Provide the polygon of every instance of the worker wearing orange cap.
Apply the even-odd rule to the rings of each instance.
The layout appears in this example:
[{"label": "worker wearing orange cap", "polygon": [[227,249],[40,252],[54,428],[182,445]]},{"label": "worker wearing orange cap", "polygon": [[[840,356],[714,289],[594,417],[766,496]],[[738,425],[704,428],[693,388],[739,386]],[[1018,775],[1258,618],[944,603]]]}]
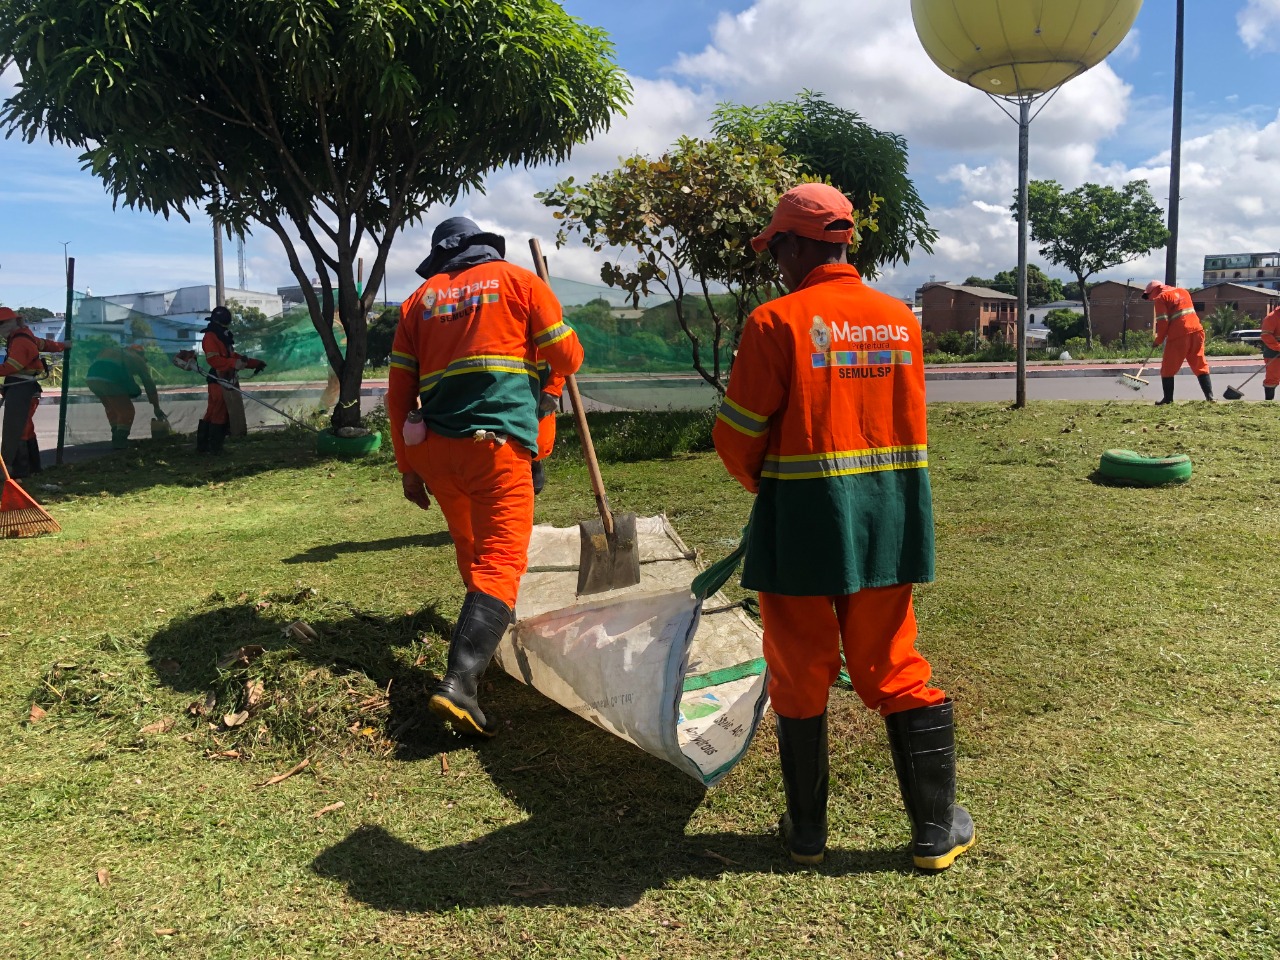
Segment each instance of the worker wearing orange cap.
[{"label": "worker wearing orange cap", "polygon": [[930,665],[916,649],[917,628],[912,602],[913,584],[934,579],[934,534],[928,466],[922,341],[919,323],[904,303],[867,288],[846,255],[855,231],[853,207],[841,192],[823,184],[807,182],[782,196],[765,231],[751,241],[756,252],[768,249],[790,294],[756,308],[746,324],[712,437],[727,470],[756,496],[749,530],[742,584],[758,591],[787,809],[779,824],[785,847],[793,862],[820,864],[826,849],[828,776],[827,700],[844,656],[855,689],[865,705],[884,716],[902,796],[912,826],[914,864],[923,869],[944,869],[975,841],[973,821],[956,802],[953,704],[943,691],[930,685]]},{"label": "worker wearing orange cap", "polygon": [[461,733],[493,736],[499,727],[478,703],[478,682],[512,620],[520,579],[525,570],[533,520],[532,460],[538,450],[539,383],[536,362],[539,354],[556,374],[575,373],[584,355],[576,334],[563,322],[560,307],[549,287],[535,274],[505,261],[505,240],[462,217],[442,221],[433,232],[431,253],[416,270],[426,281],[403,305],[393,344],[386,401],[404,497],[427,510],[433,495],[441,508],[453,540],[466,595],[449,646],[447,672],[429,700],[430,709]]},{"label": "worker wearing orange cap", "polygon": [[123,347],[113,344],[101,349],[87,371],[86,384],[103,405],[111,431],[112,447],[116,449],[126,449],[135,416],[134,399],[145,391],[157,420],[167,419],[159,404],[158,391],[145,356],[145,351],[141,343]]},{"label": "worker wearing orange cap", "polygon": [[540,358],[537,365],[540,388],[538,408],[539,423],[537,452],[531,465],[533,488],[535,496],[541,493],[545,486],[545,462],[553,451],[556,437],[556,414],[565,383],[565,377],[555,372],[545,359]]},{"label": "worker wearing orange cap", "polygon": [[1166,285],[1158,281],[1150,281],[1141,297],[1155,304],[1154,346],[1163,346],[1161,369],[1163,396],[1155,405],[1167,405],[1173,402],[1175,376],[1185,361],[1197,377],[1206,400],[1214,401],[1210,372],[1204,353],[1205,336],[1203,327],[1195,311],[1189,292],[1185,289]]},{"label": "worker wearing orange cap", "polygon": [[40,352],[62,352],[68,347],[64,342],[38,337],[25,323],[25,318],[8,307],[0,307],[0,339],[6,342],[6,357],[0,364],[0,375],[3,379],[3,387],[0,391],[4,398],[3,421],[0,427],[0,455],[13,478],[22,478],[41,471],[41,459],[34,423],[34,415],[39,404],[42,391],[39,382],[48,373]]},{"label": "worker wearing orange cap", "polygon": [[1265,365],[1263,385],[1265,400],[1274,400],[1276,388],[1280,385],[1280,306],[1267,313],[1261,324],[1261,343]]},{"label": "worker wearing orange cap", "polygon": [[197,424],[196,447],[197,452],[218,453],[222,451],[226,437],[231,433],[232,413],[228,406],[228,395],[235,398],[230,402],[239,403],[239,397],[232,388],[238,388],[238,372],[247,368],[257,372],[266,368],[266,362],[237,353],[234,348],[234,336],[230,328],[234,317],[226,306],[217,306],[210,313],[208,325],[203,332],[202,350],[213,375],[208,380],[208,400],[205,415]]}]

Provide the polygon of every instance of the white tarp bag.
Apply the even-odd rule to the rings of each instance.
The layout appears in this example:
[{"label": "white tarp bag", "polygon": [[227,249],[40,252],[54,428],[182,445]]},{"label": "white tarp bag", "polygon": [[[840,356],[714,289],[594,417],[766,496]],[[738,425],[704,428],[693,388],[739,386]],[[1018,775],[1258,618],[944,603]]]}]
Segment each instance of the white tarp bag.
[{"label": "white tarp bag", "polygon": [[690,585],[700,568],[664,516],[637,518],[642,577],[639,585],[580,598],[576,596],[579,529],[535,525],[529,552],[529,568],[520,585],[515,624],[498,647],[497,659],[505,671],[583,718],[665,760],[706,785],[713,785],[745,754],[767,702],[761,630],[741,609],[716,592],[704,602],[693,595]]}]

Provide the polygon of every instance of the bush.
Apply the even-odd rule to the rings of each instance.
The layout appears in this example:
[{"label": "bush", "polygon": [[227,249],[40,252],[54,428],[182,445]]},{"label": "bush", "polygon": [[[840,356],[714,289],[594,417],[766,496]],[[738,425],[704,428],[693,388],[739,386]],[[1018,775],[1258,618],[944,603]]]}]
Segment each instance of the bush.
[{"label": "bush", "polygon": [[[590,427],[597,456],[600,460],[610,462],[635,462],[664,459],[683,454],[714,450],[711,435],[718,407],[702,411],[646,411],[590,414]],[[566,454],[580,456],[580,446],[572,416],[561,417],[557,425],[557,442],[554,457]]]}]

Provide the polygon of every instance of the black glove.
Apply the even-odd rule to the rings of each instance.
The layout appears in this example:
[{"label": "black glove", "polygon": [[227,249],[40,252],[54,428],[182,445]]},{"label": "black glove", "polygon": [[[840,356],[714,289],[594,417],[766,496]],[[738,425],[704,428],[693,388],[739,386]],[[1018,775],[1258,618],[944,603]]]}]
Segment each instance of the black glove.
[{"label": "black glove", "polygon": [[539,419],[553,414],[557,411],[559,404],[559,397],[544,391],[540,393],[538,405],[538,415]]}]

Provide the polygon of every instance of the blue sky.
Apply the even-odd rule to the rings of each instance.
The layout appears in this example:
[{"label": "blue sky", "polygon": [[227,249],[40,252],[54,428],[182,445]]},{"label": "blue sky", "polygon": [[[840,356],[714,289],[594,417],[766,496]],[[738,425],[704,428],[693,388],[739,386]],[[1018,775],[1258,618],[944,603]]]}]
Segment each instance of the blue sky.
[{"label": "blue sky", "polygon": [[[957,281],[1011,267],[1016,260],[1015,225],[1005,211],[1016,175],[1016,126],[981,94],[944,76],[925,56],[914,35],[907,0],[652,0],[637,4],[598,0],[565,0],[568,11],[609,31],[636,90],[629,116],[558,168],[497,172],[484,195],[468,197],[438,217],[461,212],[507,234],[514,257],[530,234],[551,246],[556,228],[532,193],[569,174],[580,177],[611,166],[622,154],[659,152],[679,135],[706,133],[708,113],[718,101],[759,102],[814,88],[879,127],[902,133],[910,143],[913,175],[941,237],[934,253],[887,272],[878,285],[902,296],[932,277]],[[1280,0],[1225,0],[1188,4],[1180,259],[1180,281],[1197,283],[1204,254],[1280,248],[1276,214],[1280,209],[1280,114],[1275,73],[1280,37]],[[63,302],[63,241],[77,261],[77,287],[103,294],[212,282],[211,226],[113,208],[111,199],[66,148],[11,139],[0,143],[0,221],[8,227],[0,241],[0,304],[57,307]],[[1137,177],[1148,179],[1160,204],[1167,196],[1174,0],[1147,0],[1129,37],[1105,64],[1065,86],[1031,128],[1031,175],[1075,186],[1086,181],[1120,184]],[[277,242],[261,230],[247,242],[248,287],[268,290],[293,281]],[[430,223],[402,234],[393,251],[387,294],[397,300],[417,285],[412,271],[427,249]],[[578,244],[551,253],[553,273],[587,281],[598,279],[599,258]],[[1163,251],[1109,273],[1117,279],[1163,275]],[[236,281],[235,247],[226,246],[228,283]],[[12,70],[0,82],[0,94],[12,87]]]}]

